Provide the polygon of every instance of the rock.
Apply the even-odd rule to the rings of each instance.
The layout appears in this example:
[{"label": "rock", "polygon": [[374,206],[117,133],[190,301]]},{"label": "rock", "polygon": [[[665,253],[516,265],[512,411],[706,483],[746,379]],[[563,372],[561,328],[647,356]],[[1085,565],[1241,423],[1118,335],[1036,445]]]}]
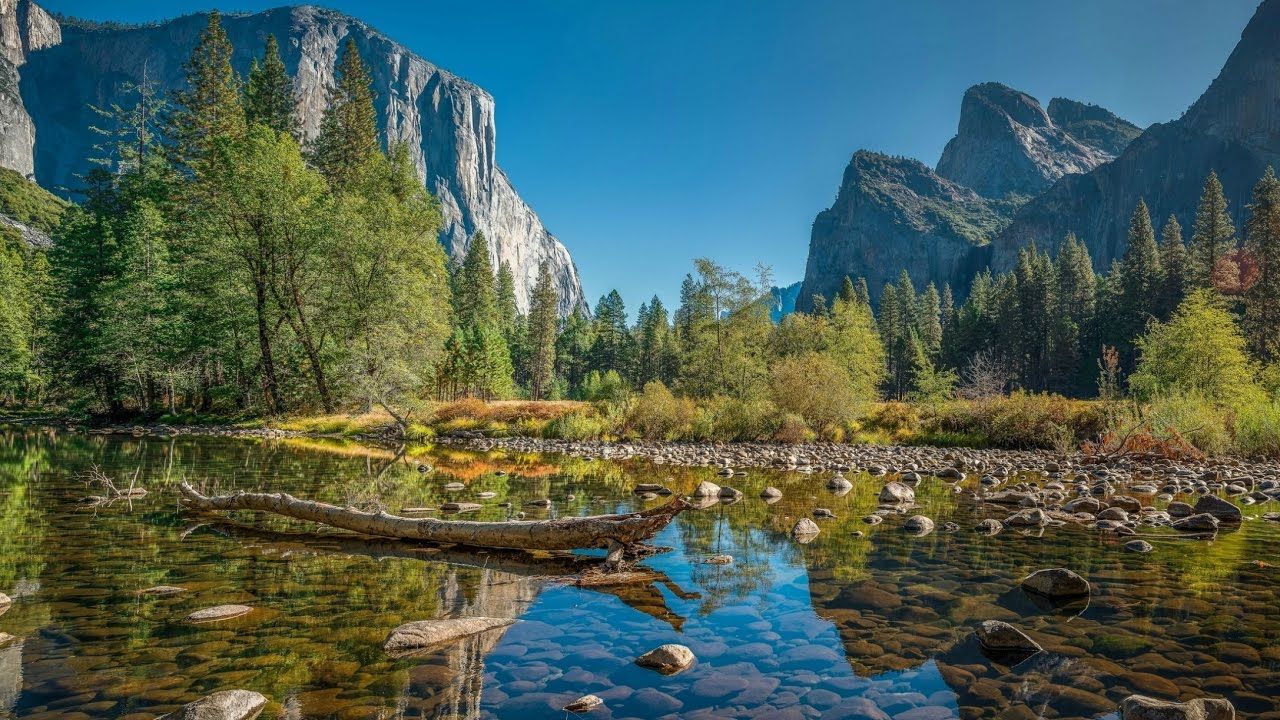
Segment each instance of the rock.
[{"label": "rock", "polygon": [[638,494],[643,493],[657,493],[666,488],[662,485],[657,483],[638,483],[632,491]]},{"label": "rock", "polygon": [[820,531],[819,527],[810,518],[801,518],[794,525],[791,532],[792,536],[799,541],[804,542],[808,542],[818,535]]},{"label": "rock", "polygon": [[482,617],[462,617],[410,622],[400,625],[391,631],[384,642],[383,649],[389,654],[396,656],[444,645],[469,636],[488,631],[507,627],[515,623],[515,619]]},{"label": "rock", "polygon": [[1218,519],[1211,515],[1206,513],[1192,515],[1176,520],[1171,523],[1172,528],[1183,531],[1198,532],[1214,532],[1218,529],[1219,523]]},{"label": "rock", "polygon": [[733,563],[733,559],[732,555],[722,554],[708,557],[703,560],[704,564],[724,565]]},{"label": "rock", "polygon": [[1128,551],[1132,552],[1145,553],[1150,552],[1155,548],[1149,543],[1140,539],[1134,539],[1124,544],[1124,548]]},{"label": "rock", "polygon": [[1127,512],[1123,509],[1119,507],[1108,507],[1097,514],[1097,518],[1101,520],[1111,520],[1123,523],[1128,521],[1129,517]]},{"label": "rock", "polygon": [[446,502],[441,505],[441,511],[448,513],[460,513],[473,512],[482,509],[482,505],[471,502]]},{"label": "rock", "polygon": [[769,500],[773,500],[780,499],[783,495],[781,491],[775,487],[769,486],[762,491],[760,496],[764,499]]},{"label": "rock", "polygon": [[0,607],[6,608],[12,604],[12,599],[6,594],[0,591]]},{"label": "rock", "polygon": [[848,490],[852,488],[853,484],[841,475],[837,475],[829,480],[826,485],[827,489],[834,491]]},{"label": "rock", "polygon": [[1083,513],[1096,514],[1102,510],[1102,505],[1100,501],[1095,498],[1086,496],[1068,502],[1063,505],[1063,510],[1070,513]]},{"label": "rock", "polygon": [[570,703],[564,706],[563,710],[567,712],[576,713],[583,713],[588,712],[597,708],[605,703],[599,696],[589,694],[585,695]]},{"label": "rock", "polygon": [[702,481],[693,492],[693,498],[717,498],[720,496],[721,488],[719,485],[708,481]]},{"label": "rock", "polygon": [[862,522],[869,525],[875,525],[879,524],[883,522],[883,516],[876,514],[870,514],[863,517]]},{"label": "rock", "polygon": [[735,488],[725,486],[721,486],[718,496],[720,499],[735,500],[735,501],[739,499],[743,496],[743,493]]},{"label": "rock", "polygon": [[463,490],[466,486],[462,483],[458,482],[449,482],[444,485],[443,489],[447,491],[454,492]]},{"label": "rock", "polygon": [[234,604],[226,604],[198,610],[187,615],[184,620],[190,623],[200,623],[217,621],[229,619],[245,615],[253,611],[253,607]]},{"label": "rock", "polygon": [[1011,526],[1036,527],[1043,527],[1048,524],[1048,517],[1042,509],[1038,508],[1034,508],[1018,512],[1006,518],[1003,524]]},{"label": "rock", "polygon": [[975,530],[980,533],[987,535],[995,535],[999,533],[1003,530],[1003,525],[998,520],[992,519],[985,519],[976,525]]},{"label": "rock", "polygon": [[881,490],[878,497],[878,501],[882,504],[909,504],[915,501],[914,490],[905,484],[895,481],[886,484]]},{"label": "rock", "polygon": [[903,529],[910,533],[917,535],[926,535],[930,533],[934,530],[935,525],[932,519],[922,515],[915,515],[908,519],[903,525]]},{"label": "rock", "polygon": [[251,720],[258,717],[269,701],[261,693],[240,689],[215,692],[196,701],[184,705],[176,711],[161,716],[158,720]]},{"label": "rock", "polygon": [[138,591],[138,595],[149,595],[158,596],[175,594],[185,592],[185,588],[177,586],[163,585],[151,587]]},{"label": "rock", "polygon": [[1220,521],[1237,523],[1242,521],[1242,513],[1239,507],[1228,501],[1213,495],[1205,495],[1200,497],[1193,509],[1194,513],[1203,513],[1211,515]]},{"label": "rock", "polygon": [[544,508],[549,507],[553,504],[551,500],[547,498],[541,498],[539,499],[534,499],[527,501],[523,504],[526,507],[542,507]]},{"label": "rock", "polygon": [[1023,589],[1032,592],[1054,599],[1062,599],[1089,596],[1091,591],[1089,584],[1086,580],[1076,573],[1066,568],[1051,568],[1037,571],[1022,579],[1020,584]]},{"label": "rock", "polygon": [[1134,695],[1126,698],[1121,704],[1121,720],[1234,720],[1235,716],[1234,708],[1230,702],[1224,699],[1213,699],[1197,698],[1184,703],[1166,701],[1139,695]]},{"label": "rock", "polygon": [[1042,651],[1042,647],[1019,629],[1005,622],[992,620],[988,620],[979,623],[976,633],[981,644],[985,648],[999,652],[1017,652],[1034,653]]},{"label": "rock", "polygon": [[1193,507],[1186,503],[1174,501],[1167,506],[1166,511],[1171,517],[1178,518],[1190,516],[1194,513]]},{"label": "rock", "polygon": [[15,636],[5,632],[0,631],[0,649],[7,646],[16,639]]},{"label": "rock", "polygon": [[830,509],[824,508],[815,508],[812,512],[813,517],[823,519],[829,519],[834,517],[834,513]]},{"label": "rock", "polygon": [[635,661],[637,665],[652,669],[664,675],[671,675],[682,671],[693,665],[696,660],[694,653],[686,646],[678,644],[664,644],[642,655]]}]

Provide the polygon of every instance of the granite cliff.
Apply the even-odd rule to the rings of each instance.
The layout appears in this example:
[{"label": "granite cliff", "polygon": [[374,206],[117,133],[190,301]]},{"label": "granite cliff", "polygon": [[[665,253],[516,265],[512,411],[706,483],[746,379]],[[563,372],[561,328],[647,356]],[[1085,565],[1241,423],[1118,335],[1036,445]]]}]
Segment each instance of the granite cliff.
[{"label": "granite cliff", "polygon": [[[446,223],[439,239],[453,257],[461,257],[475,231],[485,232],[495,264],[508,263],[515,275],[518,306],[525,310],[542,261],[549,261],[558,281],[562,313],[586,308],[577,271],[567,249],[545,228],[535,212],[522,200],[496,161],[495,100],[481,88],[433,64],[355,18],[311,5],[224,16],[223,23],[235,48],[234,66],[243,76],[269,34],[277,35],[286,66],[296,79],[297,109],[308,138],[317,133],[340,48],[352,36],[372,71],[379,123],[389,140],[407,143],[427,187],[439,198]],[[202,13],[151,25],[131,27],[74,22],[57,23],[30,0],[0,0],[0,24],[6,65],[0,65],[0,163],[35,178],[41,185],[65,194],[74,188],[96,141],[88,129],[93,117],[88,104],[107,105],[119,97],[122,83],[139,81],[145,73],[167,91],[183,84],[183,65],[207,20]]]}]

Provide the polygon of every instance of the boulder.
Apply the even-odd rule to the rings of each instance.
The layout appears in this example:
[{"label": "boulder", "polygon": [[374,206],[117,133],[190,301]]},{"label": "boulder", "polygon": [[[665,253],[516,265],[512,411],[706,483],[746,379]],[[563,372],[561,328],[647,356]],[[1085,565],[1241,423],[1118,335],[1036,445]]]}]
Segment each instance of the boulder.
[{"label": "boulder", "polygon": [[384,642],[383,650],[392,655],[401,655],[443,645],[473,635],[491,630],[508,627],[517,621],[513,619],[482,617],[463,617],[410,622],[400,625],[391,631]]},{"label": "boulder", "polygon": [[1134,695],[1126,698],[1121,704],[1121,720],[1234,720],[1235,716],[1234,708],[1230,702],[1224,699],[1213,699],[1199,698],[1180,703],[1161,700],[1139,695]]},{"label": "boulder", "polygon": [[1171,527],[1178,530],[1192,532],[1213,532],[1218,529],[1219,523],[1217,518],[1207,513],[1200,513],[1178,519],[1171,523]]},{"label": "boulder", "polygon": [[769,486],[762,491],[760,496],[766,500],[773,500],[780,499],[783,495],[781,491],[775,487]]},{"label": "boulder", "polygon": [[1063,505],[1063,510],[1070,513],[1082,513],[1097,514],[1102,508],[1100,501],[1092,497],[1086,496],[1070,501]]},{"label": "boulder", "polygon": [[1127,551],[1143,553],[1151,552],[1154,548],[1150,543],[1140,539],[1135,539],[1125,543],[1124,547]]},{"label": "boulder", "polygon": [[853,485],[851,482],[841,475],[836,475],[827,482],[826,486],[828,490],[836,491],[852,489]]},{"label": "boulder", "polygon": [[215,692],[196,701],[187,704],[175,711],[162,716],[157,720],[251,720],[258,717],[269,701],[261,693],[240,689]]},{"label": "boulder", "polygon": [[245,615],[253,611],[253,607],[233,604],[215,606],[195,611],[185,617],[185,621],[191,623],[203,623],[229,619]]},{"label": "boulder", "polygon": [[1221,521],[1238,523],[1242,521],[1242,513],[1239,507],[1228,501],[1213,495],[1205,495],[1200,497],[1193,509],[1194,513],[1209,514]]},{"label": "boulder", "polygon": [[1042,651],[1042,647],[1019,629],[1005,622],[992,620],[988,620],[980,623],[976,631],[979,641],[984,648],[998,652],[1023,653],[1034,653]]},{"label": "boulder", "polygon": [[581,697],[565,706],[562,710],[572,713],[585,713],[600,707],[604,702],[601,698],[595,695],[590,694]]},{"label": "boulder", "polygon": [[795,524],[792,529],[791,533],[794,538],[802,542],[807,542],[811,540],[819,534],[820,530],[817,524],[812,520],[808,518],[801,518]]},{"label": "boulder", "polygon": [[881,504],[907,504],[915,502],[914,490],[901,482],[894,481],[886,484],[881,490],[879,494],[878,499]]},{"label": "boulder", "polygon": [[1033,509],[1024,510],[1009,516],[1004,522],[1005,525],[1013,526],[1034,527],[1043,527],[1048,524],[1048,517],[1042,509],[1038,508],[1031,508]]},{"label": "boulder", "polygon": [[985,519],[976,525],[975,530],[981,534],[990,535],[995,535],[999,533],[1003,530],[1003,525],[998,520],[992,519]]},{"label": "boulder", "polygon": [[915,515],[908,519],[903,525],[903,529],[910,533],[923,536],[932,532],[935,527],[934,521],[926,516],[920,515]]},{"label": "boulder", "polygon": [[1174,501],[1170,502],[1166,510],[1168,514],[1172,517],[1178,518],[1190,516],[1194,513],[1193,509],[1188,503]]},{"label": "boulder", "polygon": [[664,644],[642,655],[635,661],[637,665],[652,669],[664,675],[671,675],[682,671],[693,665],[696,661],[695,655],[688,647],[678,644]]},{"label": "boulder", "polygon": [[720,486],[709,481],[702,481],[693,492],[693,498],[719,498],[721,490]]},{"label": "boulder", "polygon": [[[441,511],[447,513],[462,513],[478,511],[483,507],[480,504],[471,502],[446,502],[441,505]],[[526,503],[527,506],[532,503]]]},{"label": "boulder", "polygon": [[1022,579],[1020,584],[1023,589],[1053,599],[1060,599],[1081,597],[1090,595],[1090,587],[1088,582],[1078,574],[1066,568],[1051,568],[1037,571]]},{"label": "boulder", "polygon": [[1111,506],[1097,513],[1097,518],[1101,520],[1111,520],[1123,523],[1128,521],[1129,517],[1127,511],[1119,507]]}]

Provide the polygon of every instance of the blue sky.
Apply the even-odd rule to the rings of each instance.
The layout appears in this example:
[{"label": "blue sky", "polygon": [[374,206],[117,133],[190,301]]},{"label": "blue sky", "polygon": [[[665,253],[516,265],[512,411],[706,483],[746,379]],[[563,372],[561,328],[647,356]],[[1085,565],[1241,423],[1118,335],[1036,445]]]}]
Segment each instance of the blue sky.
[{"label": "blue sky", "polygon": [[[434,62],[483,86],[497,102],[498,159],[516,187],[576,258],[590,302],[611,288],[620,289],[631,312],[654,292],[674,305],[681,279],[695,256],[709,256],[745,272],[760,261],[772,266],[778,285],[802,278],[812,219],[832,201],[850,154],[859,147],[914,157],[932,166],[955,129],[962,92],[975,82],[1000,81],[1042,99],[1061,96],[1102,105],[1142,126],[1179,116],[1215,77],[1257,4],[1254,0],[974,0],[900,1],[866,0],[530,0],[419,2],[332,0],[323,4],[358,16]],[[207,0],[43,0],[44,7],[77,16],[131,22],[163,18],[211,7]],[[285,4],[261,0],[237,0],[218,9],[252,11]]]}]

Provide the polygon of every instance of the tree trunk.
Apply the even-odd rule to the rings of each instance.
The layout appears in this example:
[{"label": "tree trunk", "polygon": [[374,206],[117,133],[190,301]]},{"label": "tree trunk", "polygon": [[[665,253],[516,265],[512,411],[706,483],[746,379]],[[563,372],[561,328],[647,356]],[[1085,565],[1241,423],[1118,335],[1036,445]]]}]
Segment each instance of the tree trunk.
[{"label": "tree trunk", "polygon": [[267,292],[266,283],[263,278],[255,278],[255,298],[259,341],[260,347],[264,399],[269,412],[273,414],[278,412],[278,386],[270,341],[270,333],[268,327],[266,315],[267,311]]},{"label": "tree trunk", "polygon": [[314,522],[367,535],[482,547],[534,550],[564,550],[636,545],[650,538],[665,527],[680,512],[689,506],[683,500],[677,499],[661,507],[633,514],[559,518],[553,520],[490,522],[408,518],[380,512],[373,513],[295,498],[285,493],[239,493],[206,497],[184,482],[179,488],[188,503],[197,510],[249,510],[267,512],[295,519]]}]

